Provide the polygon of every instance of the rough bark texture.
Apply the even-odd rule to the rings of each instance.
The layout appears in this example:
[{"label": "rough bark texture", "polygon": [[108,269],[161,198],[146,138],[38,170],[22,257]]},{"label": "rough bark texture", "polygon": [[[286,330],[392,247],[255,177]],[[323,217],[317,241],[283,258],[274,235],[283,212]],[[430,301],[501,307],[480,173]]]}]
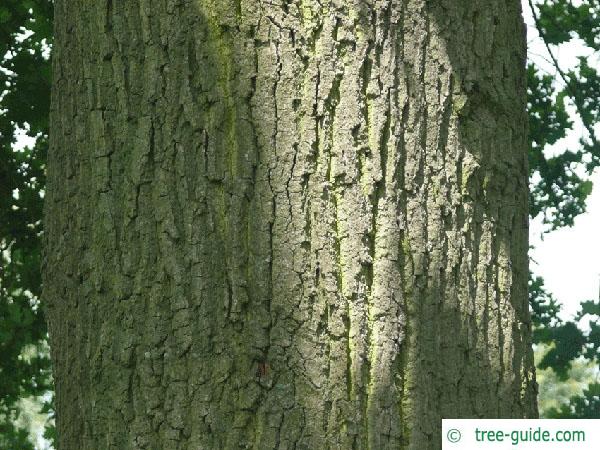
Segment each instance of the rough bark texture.
[{"label": "rough bark texture", "polygon": [[525,87],[525,40],[519,0],[56,0],[53,103],[46,217],[45,291],[55,372],[60,450],[137,449],[440,449],[441,417],[532,417],[537,415],[527,299],[527,194]]}]

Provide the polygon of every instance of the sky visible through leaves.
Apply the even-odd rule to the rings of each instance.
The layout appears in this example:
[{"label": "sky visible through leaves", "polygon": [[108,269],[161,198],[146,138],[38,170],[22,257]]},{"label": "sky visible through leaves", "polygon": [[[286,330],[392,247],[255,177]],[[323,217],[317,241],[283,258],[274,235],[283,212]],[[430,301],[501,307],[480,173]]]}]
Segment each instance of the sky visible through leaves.
[{"label": "sky visible through leaves", "polygon": [[[569,319],[578,311],[581,300],[598,298],[600,286],[600,222],[600,170],[597,169],[591,179],[595,188],[587,201],[587,211],[576,218],[572,227],[565,227],[543,234],[549,227],[542,223],[541,216],[530,222],[530,241],[532,248],[530,255],[532,259],[531,270],[544,278],[545,284],[563,306],[561,313],[562,319]],[[527,24],[529,61],[534,61],[536,65],[555,77],[556,83],[561,84],[555,68],[549,58],[547,50],[540,38],[527,0],[523,0],[524,17]],[[555,53],[560,66],[566,70],[574,68],[578,56],[587,57],[589,63],[600,70],[600,62],[593,52],[581,42],[570,42],[561,46]],[[557,154],[568,148],[577,148],[579,137],[586,133],[572,106],[567,106],[570,118],[574,122],[573,129],[567,132],[567,136],[545,150],[550,154]]]}]

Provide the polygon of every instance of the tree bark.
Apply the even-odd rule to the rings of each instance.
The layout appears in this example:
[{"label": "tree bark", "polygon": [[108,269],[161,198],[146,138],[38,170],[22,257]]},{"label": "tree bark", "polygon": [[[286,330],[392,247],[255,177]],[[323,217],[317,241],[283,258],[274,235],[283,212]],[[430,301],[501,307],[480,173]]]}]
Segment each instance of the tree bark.
[{"label": "tree bark", "polygon": [[44,288],[54,364],[59,449],[398,449],[441,449],[441,418],[520,418],[537,416],[527,297],[527,258],[528,238],[525,85],[525,38],[519,0],[127,0],[56,0],[53,104],[46,204]]}]

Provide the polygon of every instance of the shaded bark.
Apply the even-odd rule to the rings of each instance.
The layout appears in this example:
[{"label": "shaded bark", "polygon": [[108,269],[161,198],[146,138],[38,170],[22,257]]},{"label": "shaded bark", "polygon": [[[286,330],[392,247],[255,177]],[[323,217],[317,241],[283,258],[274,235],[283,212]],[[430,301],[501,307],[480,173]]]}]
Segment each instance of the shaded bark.
[{"label": "shaded bark", "polygon": [[55,373],[59,449],[439,449],[441,417],[534,417],[537,413],[527,297],[527,193],[524,29],[518,0],[368,0],[278,0],[185,0],[55,1],[54,86],[45,227],[46,255],[44,284]]}]

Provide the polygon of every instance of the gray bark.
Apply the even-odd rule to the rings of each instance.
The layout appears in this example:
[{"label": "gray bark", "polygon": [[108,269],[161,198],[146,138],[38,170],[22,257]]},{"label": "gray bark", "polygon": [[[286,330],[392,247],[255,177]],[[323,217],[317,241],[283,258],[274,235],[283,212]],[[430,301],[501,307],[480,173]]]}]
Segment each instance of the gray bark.
[{"label": "gray bark", "polygon": [[527,296],[527,179],[525,89],[525,39],[519,0],[126,0],[56,0],[53,100],[45,226],[46,248],[44,284],[54,365],[59,450],[138,449],[440,449],[441,418],[533,417],[537,415]]}]

